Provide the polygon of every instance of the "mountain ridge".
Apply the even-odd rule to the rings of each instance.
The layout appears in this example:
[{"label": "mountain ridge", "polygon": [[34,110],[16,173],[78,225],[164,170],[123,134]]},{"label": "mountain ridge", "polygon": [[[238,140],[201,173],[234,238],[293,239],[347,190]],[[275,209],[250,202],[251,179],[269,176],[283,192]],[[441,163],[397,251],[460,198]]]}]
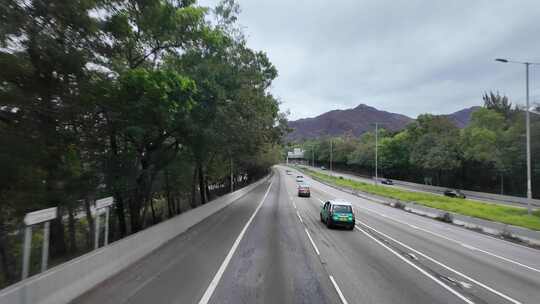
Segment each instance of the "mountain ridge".
[{"label": "mountain ridge", "polygon": [[[338,136],[349,133],[355,136],[359,136],[368,131],[374,129],[375,123],[379,123],[382,127],[392,131],[398,131],[402,129],[407,125],[415,120],[405,115],[376,109],[376,108],[363,103],[355,107],[347,109],[337,109],[329,111],[313,117],[303,118],[293,121],[289,121],[288,125],[293,131],[287,135],[287,140],[292,141],[319,137],[324,136]],[[481,107],[470,107],[448,114],[443,114],[459,128],[462,128],[468,125],[472,112]]]}]

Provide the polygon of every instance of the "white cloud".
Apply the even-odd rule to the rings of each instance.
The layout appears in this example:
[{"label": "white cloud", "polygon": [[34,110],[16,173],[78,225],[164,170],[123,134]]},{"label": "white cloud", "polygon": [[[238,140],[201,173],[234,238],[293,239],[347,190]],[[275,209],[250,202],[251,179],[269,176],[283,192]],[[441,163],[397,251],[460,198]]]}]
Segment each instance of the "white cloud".
[{"label": "white cloud", "polygon": [[[242,11],[239,21],[246,29],[249,45],[256,49],[265,51],[278,69],[279,75],[273,86],[273,93],[283,101],[282,108],[291,110],[291,119],[317,115],[331,109],[352,107],[364,103],[385,110],[404,114],[414,117],[423,112],[446,113],[482,103],[481,96],[484,91],[497,90],[510,96],[511,100],[524,102],[524,67],[493,62],[495,57],[509,57],[521,60],[540,61],[540,42],[537,38],[540,26],[537,20],[540,13],[540,2],[536,1],[497,1],[411,1],[375,0],[369,1],[347,0],[336,1],[239,0]],[[539,67],[532,70],[531,85],[533,96],[540,100]],[[212,5],[215,1],[205,0],[202,5]]]}]

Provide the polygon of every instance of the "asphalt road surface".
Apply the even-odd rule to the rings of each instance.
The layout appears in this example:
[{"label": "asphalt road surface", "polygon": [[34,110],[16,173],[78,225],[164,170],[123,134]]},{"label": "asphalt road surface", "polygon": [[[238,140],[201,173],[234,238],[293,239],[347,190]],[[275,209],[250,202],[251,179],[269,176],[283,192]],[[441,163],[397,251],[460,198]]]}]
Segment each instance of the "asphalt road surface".
[{"label": "asphalt road surface", "polygon": [[[535,303],[540,303],[540,251],[518,245],[364,200],[309,179],[312,193],[311,198],[298,198],[296,191],[295,172],[291,175],[285,174],[285,168],[277,166],[272,178],[224,209],[211,216],[119,274],[104,282],[73,303],[205,303]],[[326,228],[319,220],[320,202],[339,197],[350,200],[356,213],[357,225],[353,231]]]},{"label": "asphalt road surface", "polygon": [[[468,193],[467,198],[475,200],[493,204],[515,206],[524,208],[528,205],[526,203],[514,201],[511,196],[502,196],[505,198],[497,199],[490,199],[484,196],[480,196],[469,194]],[[341,176],[345,178],[361,182],[368,183],[374,183],[374,178],[369,178],[348,173],[333,171],[323,170],[317,167],[303,165],[301,166],[307,167],[312,170],[325,174],[330,174],[334,176]],[[433,194],[440,195],[444,195],[442,190],[431,190],[424,188],[419,183],[417,187],[411,185],[399,184],[395,179],[393,185],[388,185],[379,183],[379,185],[408,191],[428,193]],[[532,208],[537,210],[539,206],[538,200],[532,200]],[[378,180],[382,180],[381,176]]]}]

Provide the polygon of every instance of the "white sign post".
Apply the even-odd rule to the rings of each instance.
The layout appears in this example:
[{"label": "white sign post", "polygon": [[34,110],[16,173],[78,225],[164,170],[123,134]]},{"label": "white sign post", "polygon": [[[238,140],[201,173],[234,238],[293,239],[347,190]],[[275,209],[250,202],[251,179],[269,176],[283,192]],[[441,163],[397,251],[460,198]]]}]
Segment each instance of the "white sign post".
[{"label": "white sign post", "polygon": [[28,277],[31,252],[32,230],[33,225],[44,222],[43,242],[42,251],[42,257],[41,272],[45,271],[47,268],[49,253],[50,221],[57,217],[57,206],[52,208],[44,209],[28,213],[26,215],[24,219],[25,227],[25,235],[23,257],[23,263],[22,278],[23,280]]},{"label": "white sign post", "polygon": [[100,215],[101,209],[105,209],[105,230],[104,243],[105,247],[108,243],[109,225],[109,210],[112,205],[114,201],[113,197],[107,197],[96,201],[95,206],[96,210],[95,231],[95,249],[99,248],[100,221]]}]

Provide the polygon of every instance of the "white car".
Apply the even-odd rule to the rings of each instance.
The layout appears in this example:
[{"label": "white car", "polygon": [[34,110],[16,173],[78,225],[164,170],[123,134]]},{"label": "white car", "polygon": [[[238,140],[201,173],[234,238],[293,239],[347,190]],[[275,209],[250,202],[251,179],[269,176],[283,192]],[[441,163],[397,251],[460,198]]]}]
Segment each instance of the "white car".
[{"label": "white car", "polygon": [[296,175],[296,181],[299,182],[303,182],[304,181],[304,177],[302,175],[298,175],[297,177]]}]

